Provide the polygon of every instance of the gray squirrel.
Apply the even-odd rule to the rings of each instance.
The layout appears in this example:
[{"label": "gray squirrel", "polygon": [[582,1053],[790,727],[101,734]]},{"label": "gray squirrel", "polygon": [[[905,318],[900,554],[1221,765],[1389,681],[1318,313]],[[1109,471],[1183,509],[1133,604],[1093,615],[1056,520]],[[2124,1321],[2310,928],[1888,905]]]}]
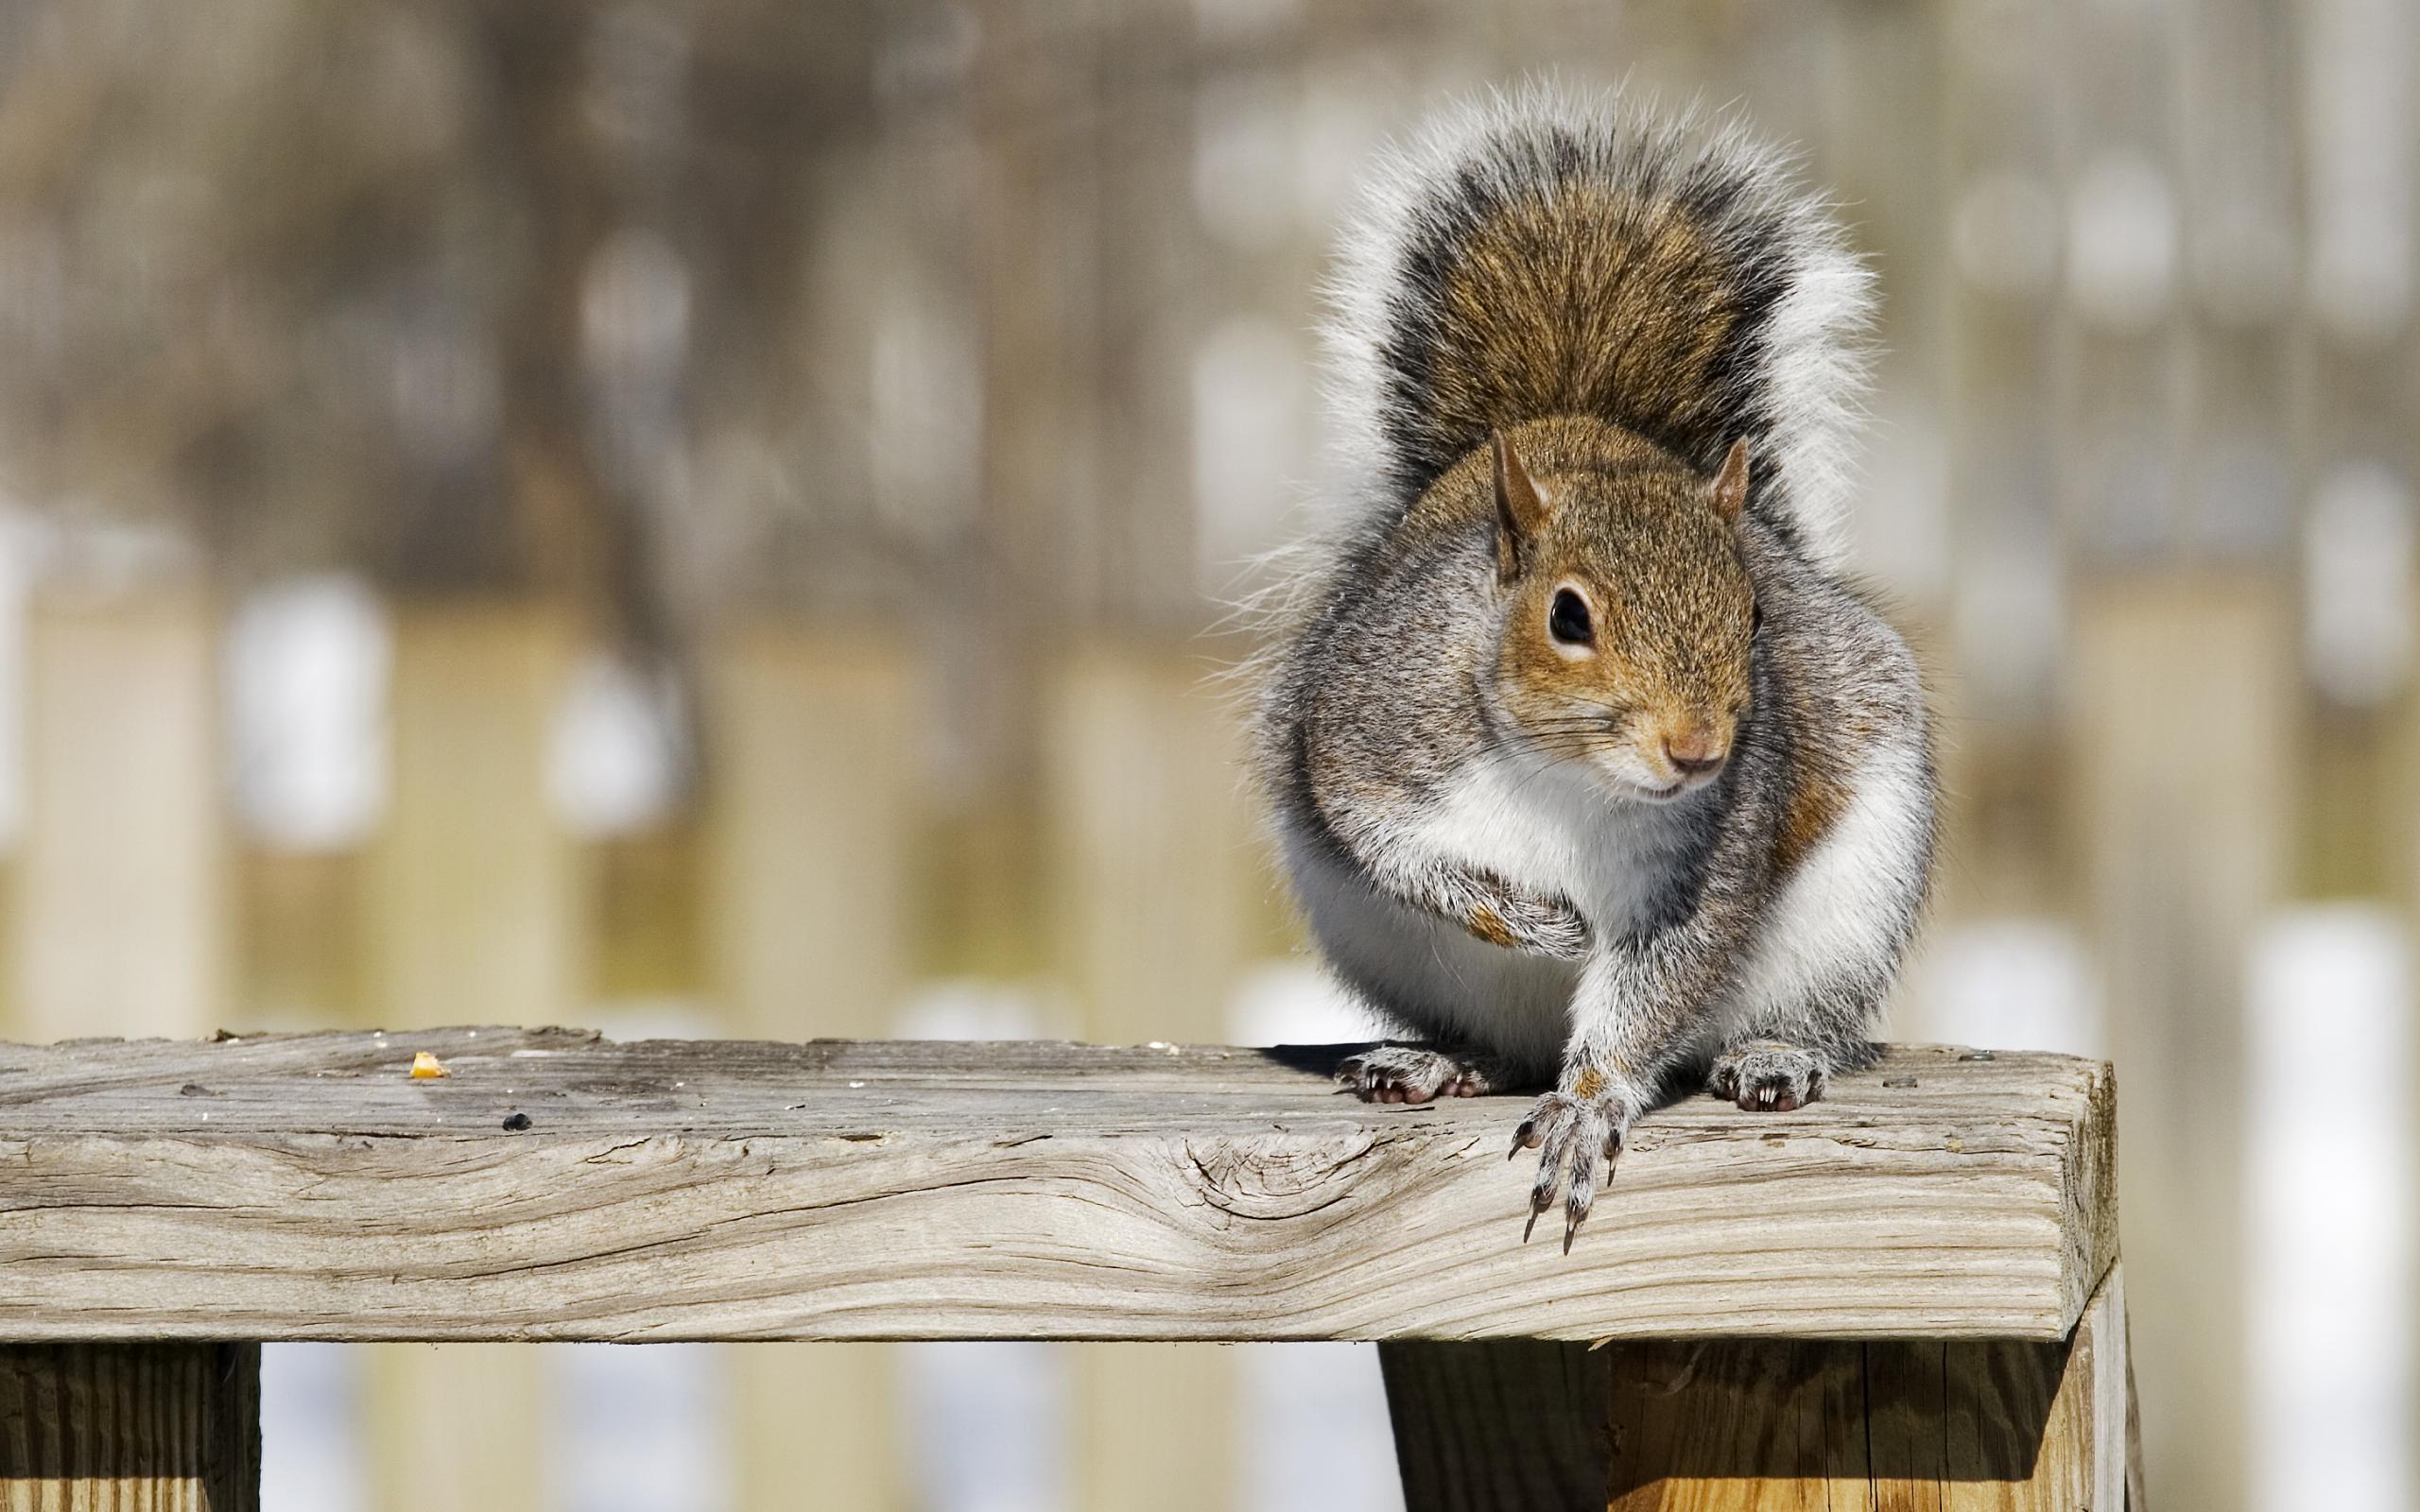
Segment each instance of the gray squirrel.
[{"label": "gray squirrel", "polygon": [[1866,373],[1871,280],[1822,202],[1797,187],[1783,160],[1738,132],[1536,87],[1447,113],[1387,163],[1343,242],[1330,325],[1331,388],[1361,487],[1343,527],[1309,552],[1257,696],[1255,761],[1295,891],[1323,956],[1350,989],[1417,1039],[1353,1056],[1339,1079],[1368,1102],[1407,1102],[1542,1087],[1512,1147],[1540,1151],[1529,1224],[1564,1196],[1566,1251],[1635,1119],[1675,1090],[1701,1085],[1748,1109],[1795,1109],[1876,1055],[1867,1037],[1922,912],[1934,844],[1935,779],[1924,688],[1910,649],[1842,570],[1838,532]]}]

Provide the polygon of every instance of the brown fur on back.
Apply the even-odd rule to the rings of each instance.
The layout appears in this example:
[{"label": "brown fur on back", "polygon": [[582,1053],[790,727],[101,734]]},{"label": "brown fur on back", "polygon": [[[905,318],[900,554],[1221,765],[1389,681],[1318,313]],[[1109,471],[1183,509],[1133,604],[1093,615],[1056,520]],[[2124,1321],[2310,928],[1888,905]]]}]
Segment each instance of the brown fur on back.
[{"label": "brown fur on back", "polygon": [[1717,365],[1742,316],[1746,292],[1685,213],[1672,202],[1643,203],[1598,186],[1512,199],[1485,218],[1459,247],[1445,272],[1430,383],[1431,422],[1447,435],[1480,436],[1509,423],[1544,417],[1590,416],[1656,440],[1685,462],[1729,441]]}]

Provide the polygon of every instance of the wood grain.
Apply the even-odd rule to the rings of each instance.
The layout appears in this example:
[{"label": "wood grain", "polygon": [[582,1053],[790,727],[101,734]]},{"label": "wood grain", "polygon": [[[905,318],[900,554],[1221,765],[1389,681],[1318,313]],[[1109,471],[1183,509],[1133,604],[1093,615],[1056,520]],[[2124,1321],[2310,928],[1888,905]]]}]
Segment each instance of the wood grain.
[{"label": "wood grain", "polygon": [[[583,1032],[493,1029],[0,1048],[0,1336],[30,1340],[181,1338],[471,1340],[1035,1337],[1142,1339],[1855,1337],[2065,1337],[2113,1256],[2107,1068],[2071,1058],[1902,1047],[1806,1111],[1758,1115],[1696,1097],[1649,1117],[1573,1253],[1520,1243],[1527,1182],[1502,1157],[1524,1100],[1496,1096],[1421,1108],[1360,1106],[1328,1090],[1337,1047],[1265,1051],[1015,1043],[604,1041]],[[453,1074],[415,1083],[406,1068],[425,1048]]]},{"label": "wood grain", "polygon": [[2130,1492],[2122,1276],[2114,1269],[2068,1341],[1813,1341],[1766,1338],[1620,1343],[1602,1349],[1540,1341],[1387,1344],[1381,1349],[1409,1512],[2144,1512],[2138,1478]]},{"label": "wood grain", "polygon": [[0,1345],[0,1512],[257,1512],[259,1469],[257,1345]]}]

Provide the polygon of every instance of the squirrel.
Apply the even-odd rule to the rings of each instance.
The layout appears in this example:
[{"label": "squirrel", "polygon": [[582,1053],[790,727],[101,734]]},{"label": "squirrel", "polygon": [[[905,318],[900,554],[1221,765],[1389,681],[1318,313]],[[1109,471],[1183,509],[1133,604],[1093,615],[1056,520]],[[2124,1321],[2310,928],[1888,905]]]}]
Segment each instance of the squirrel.
[{"label": "squirrel", "polygon": [[1692,1081],[1751,1111],[1796,1109],[1876,1056],[1867,1037],[1923,912],[1934,844],[1935,779],[1926,692],[1911,650],[1843,569],[1838,532],[1869,360],[1870,277],[1823,202],[1741,131],[1536,87],[1449,112],[1389,162],[1344,236],[1327,328],[1332,392],[1357,488],[1344,527],[1312,546],[1257,693],[1255,763],[1297,899],[1331,971],[1387,1020],[1418,1038],[1354,1055],[1337,1074],[1365,1101],[1401,1103],[1541,1087],[1510,1152],[1540,1152],[1524,1236],[1564,1192],[1566,1253],[1636,1119]]}]

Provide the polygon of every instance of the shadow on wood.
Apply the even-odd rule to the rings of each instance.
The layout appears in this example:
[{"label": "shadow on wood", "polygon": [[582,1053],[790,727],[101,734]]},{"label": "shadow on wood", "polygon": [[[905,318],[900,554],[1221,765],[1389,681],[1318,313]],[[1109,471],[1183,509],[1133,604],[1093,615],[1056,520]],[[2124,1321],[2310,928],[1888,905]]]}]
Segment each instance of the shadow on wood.
[{"label": "shadow on wood", "polygon": [[[258,1390],[259,1347],[240,1344],[129,1345],[0,1345],[0,1512],[126,1505],[177,1512],[256,1512],[259,1476]],[[117,1495],[97,1502],[84,1499],[97,1487],[113,1487]]]},{"label": "shadow on wood", "polygon": [[2069,1341],[1805,1341],[1751,1339],[1620,1343],[1601,1349],[1538,1341],[1381,1345],[1408,1507],[1419,1512],[1608,1508],[1615,1512],[1742,1512],[1748,1509],[2007,1509],[2012,1512],[2119,1512],[2126,1504],[2128,1427],[2121,1280],[2113,1272]]},{"label": "shadow on wood", "polygon": [[1384,1342],[1379,1349],[1407,1504],[1413,1508],[1558,1508],[1600,1506],[1609,1482],[1612,1378],[1606,1354],[1584,1346],[1534,1339],[1483,1343]]}]

